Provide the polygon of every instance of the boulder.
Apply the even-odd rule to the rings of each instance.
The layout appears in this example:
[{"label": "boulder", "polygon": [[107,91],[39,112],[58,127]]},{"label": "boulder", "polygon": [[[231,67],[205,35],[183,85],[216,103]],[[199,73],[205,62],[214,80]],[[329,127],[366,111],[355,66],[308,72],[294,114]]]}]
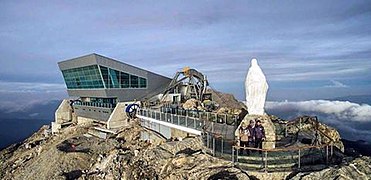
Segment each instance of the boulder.
[{"label": "boulder", "polygon": [[190,98],[192,99],[188,99],[185,103],[183,103],[182,107],[187,110],[197,110],[198,107],[200,103],[199,101],[193,98]]}]

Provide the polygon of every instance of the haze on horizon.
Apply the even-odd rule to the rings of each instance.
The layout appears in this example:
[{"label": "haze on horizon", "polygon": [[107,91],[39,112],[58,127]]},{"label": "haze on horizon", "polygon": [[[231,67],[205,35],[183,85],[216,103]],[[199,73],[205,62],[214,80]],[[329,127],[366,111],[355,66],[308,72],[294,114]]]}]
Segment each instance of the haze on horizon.
[{"label": "haze on horizon", "polygon": [[269,2],[245,1],[112,1],[108,3],[101,1],[0,1],[0,8],[0,64],[0,98],[3,106],[22,103],[30,103],[67,97],[66,89],[56,62],[92,53],[100,54],[171,77],[178,70],[185,66],[193,67],[207,75],[212,87],[222,91],[232,93],[240,100],[244,99],[243,83],[251,58],[257,58],[266,76],[270,86],[268,100],[297,100],[326,99],[343,96],[369,94],[371,87],[371,3],[367,1],[299,1],[291,2],[273,1]]}]

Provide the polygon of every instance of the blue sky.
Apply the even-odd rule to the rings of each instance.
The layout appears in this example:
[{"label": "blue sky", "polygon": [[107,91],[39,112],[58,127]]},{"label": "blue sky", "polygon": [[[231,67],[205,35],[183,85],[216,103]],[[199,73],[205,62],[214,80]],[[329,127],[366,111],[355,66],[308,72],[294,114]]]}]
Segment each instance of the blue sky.
[{"label": "blue sky", "polygon": [[238,98],[242,100],[244,96],[243,82],[251,59],[257,57],[270,85],[268,100],[301,100],[335,98],[339,96],[370,94],[371,84],[371,3],[367,1],[109,1],[0,1],[0,92],[2,103],[14,104],[20,102],[62,98],[67,96],[62,76],[57,66],[58,61],[64,60],[92,53],[102,54],[170,77],[178,70],[185,66],[195,68],[207,75],[213,88],[232,93]]}]

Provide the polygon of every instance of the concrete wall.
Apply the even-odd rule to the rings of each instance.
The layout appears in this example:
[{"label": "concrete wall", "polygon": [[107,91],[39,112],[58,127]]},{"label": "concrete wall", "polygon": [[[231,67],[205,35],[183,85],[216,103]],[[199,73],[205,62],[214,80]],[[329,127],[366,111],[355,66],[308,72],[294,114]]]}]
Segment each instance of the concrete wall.
[{"label": "concrete wall", "polygon": [[118,103],[113,111],[110,116],[107,122],[107,129],[112,129],[122,127],[128,125],[128,118],[125,111],[126,107],[127,107],[128,103],[122,102],[120,103]]},{"label": "concrete wall", "polygon": [[72,121],[72,108],[70,107],[70,103],[68,99],[64,99],[59,106],[55,113],[55,122],[61,124],[67,122]]},{"label": "concrete wall", "polygon": [[80,117],[83,117],[90,118],[102,121],[107,121],[109,118],[113,110],[113,108],[109,108],[97,107],[90,106],[74,105],[75,114]]},{"label": "concrete wall", "polygon": [[88,125],[94,123],[94,121],[98,121],[95,119],[83,117],[79,117],[78,115],[77,119],[77,123],[80,125]]},{"label": "concrete wall", "polygon": [[146,120],[142,120],[141,123],[141,125],[149,129],[151,129],[157,132],[168,139],[172,138],[170,137],[177,138],[184,138],[190,136],[197,136],[181,130],[174,128],[169,127],[164,125],[153,122],[151,122]]},{"label": "concrete wall", "polygon": [[157,124],[157,123],[144,120],[142,120],[141,123],[141,125],[147,128],[157,132],[163,136],[168,139],[172,137],[171,134],[171,128],[168,127],[160,124]]}]

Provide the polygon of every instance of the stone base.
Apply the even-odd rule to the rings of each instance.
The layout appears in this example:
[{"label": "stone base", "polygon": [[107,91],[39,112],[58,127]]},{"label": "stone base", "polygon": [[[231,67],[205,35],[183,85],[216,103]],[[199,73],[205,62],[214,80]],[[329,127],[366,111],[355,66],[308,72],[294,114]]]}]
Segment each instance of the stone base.
[{"label": "stone base", "polygon": [[265,149],[274,149],[275,147],[275,142],[271,142],[265,141],[262,143],[262,148]]},{"label": "stone base", "polygon": [[171,128],[171,137],[176,138],[184,138],[188,136],[189,134],[186,132],[173,128]]},{"label": "stone base", "polygon": [[51,122],[51,126],[52,134],[58,133],[59,132],[61,128],[61,124],[55,122]]},{"label": "stone base", "polygon": [[263,143],[263,148],[270,149],[275,148],[276,135],[275,132],[275,127],[270,118],[270,116],[266,115],[246,115],[242,122],[241,123],[238,127],[235,132],[235,137],[239,138],[239,130],[243,122],[249,124],[251,120],[258,121],[256,120],[260,120],[263,127],[264,127],[265,131],[266,140]]}]

